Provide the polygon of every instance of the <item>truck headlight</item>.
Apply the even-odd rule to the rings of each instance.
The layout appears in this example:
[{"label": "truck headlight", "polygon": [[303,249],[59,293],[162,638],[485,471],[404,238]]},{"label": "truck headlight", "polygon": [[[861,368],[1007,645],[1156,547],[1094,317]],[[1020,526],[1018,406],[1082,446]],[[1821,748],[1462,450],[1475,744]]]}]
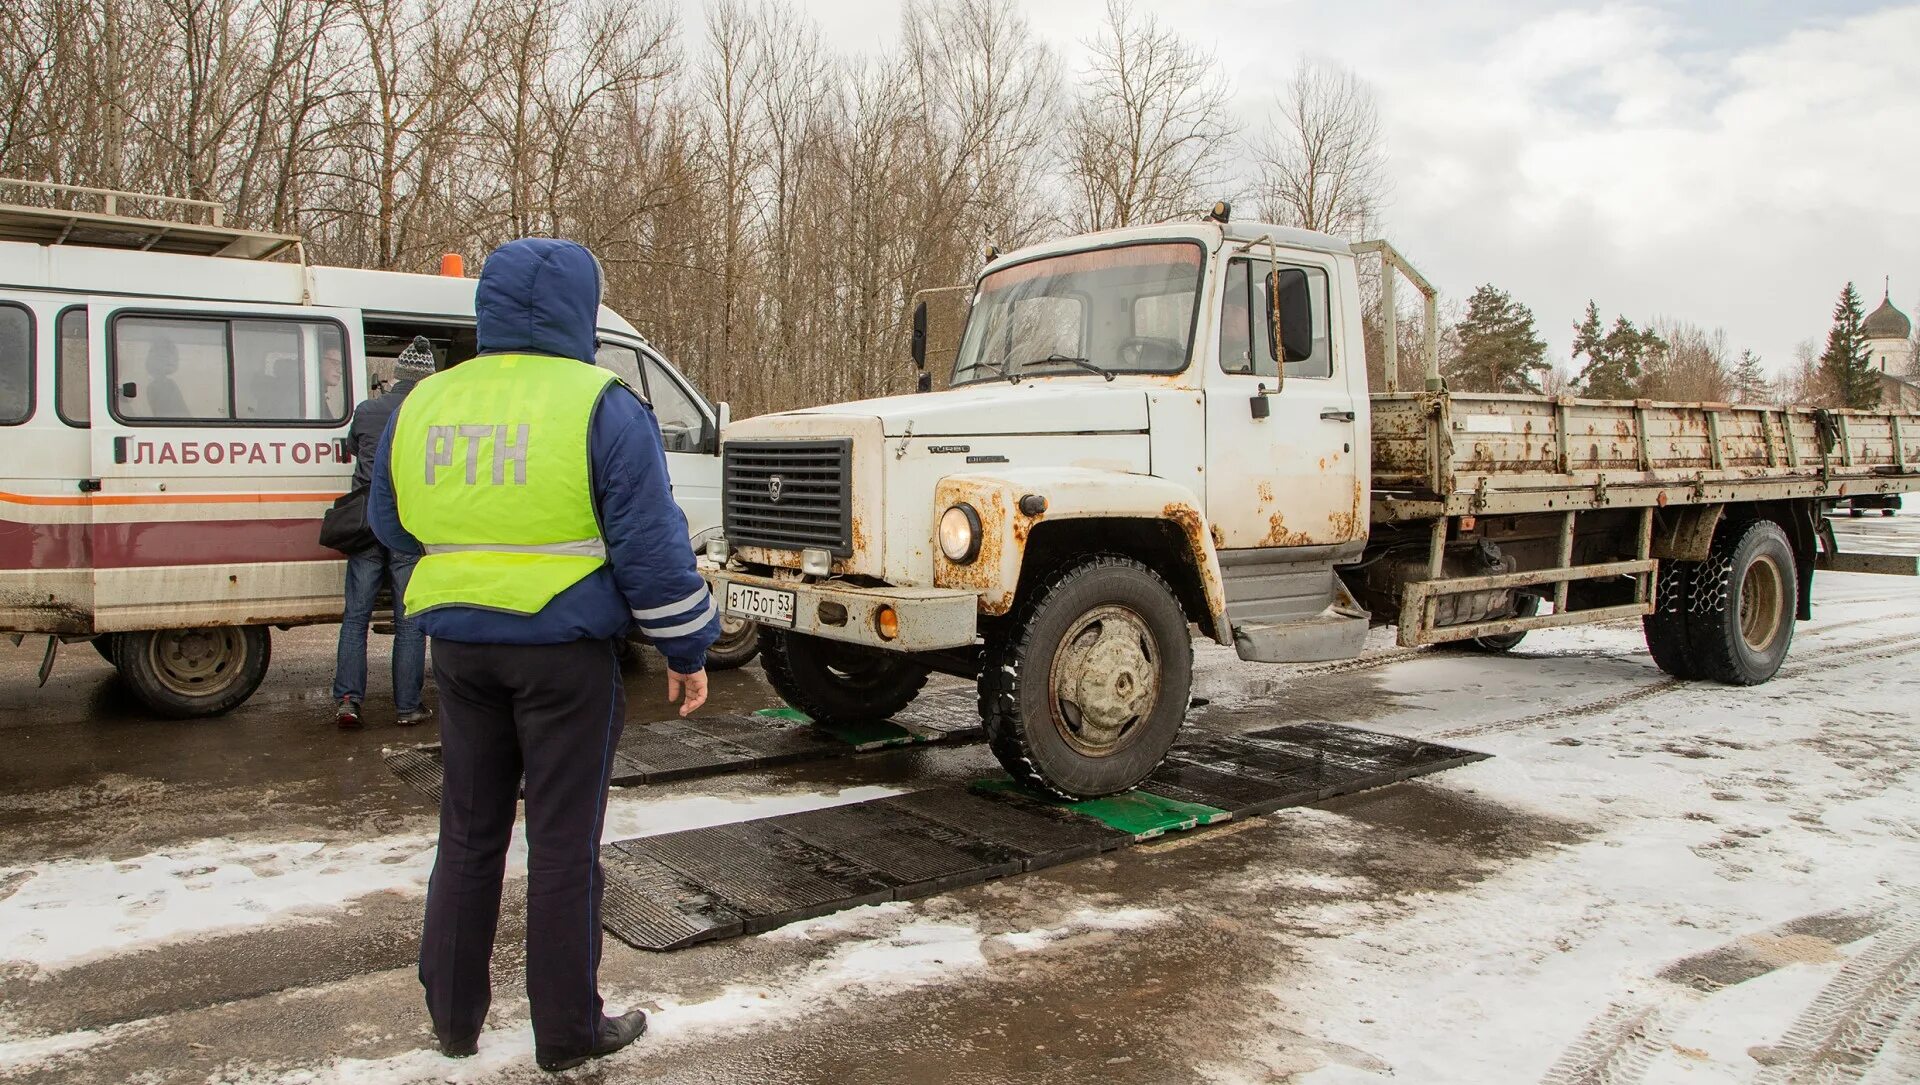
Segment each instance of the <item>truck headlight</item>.
[{"label": "truck headlight", "polygon": [[938,524],[938,541],[943,554],[951,563],[964,564],[972,562],[979,553],[981,538],[981,520],[975,509],[966,503],[950,506],[943,514]]}]

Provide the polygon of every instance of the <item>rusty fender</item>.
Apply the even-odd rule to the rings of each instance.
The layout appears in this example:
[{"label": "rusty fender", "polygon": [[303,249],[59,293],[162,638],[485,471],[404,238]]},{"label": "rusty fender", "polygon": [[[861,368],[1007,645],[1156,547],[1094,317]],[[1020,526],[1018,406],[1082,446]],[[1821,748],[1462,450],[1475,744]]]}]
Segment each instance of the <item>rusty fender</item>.
[{"label": "rusty fender", "polygon": [[[971,505],[980,517],[982,537],[977,557],[965,564],[953,564],[935,547],[935,584],[978,592],[982,614],[1002,615],[1013,607],[1028,537],[1039,522],[1095,518],[1127,518],[1164,522],[1175,528],[1186,543],[1186,556],[1197,571],[1210,617],[1208,633],[1222,643],[1230,643],[1223,584],[1217,554],[1194,493],[1175,482],[1152,476],[1090,468],[1039,467],[946,476],[936,487],[935,523],[948,507],[962,503]],[[1021,510],[1021,499],[1030,495],[1045,499],[1045,510],[1033,515]]]}]

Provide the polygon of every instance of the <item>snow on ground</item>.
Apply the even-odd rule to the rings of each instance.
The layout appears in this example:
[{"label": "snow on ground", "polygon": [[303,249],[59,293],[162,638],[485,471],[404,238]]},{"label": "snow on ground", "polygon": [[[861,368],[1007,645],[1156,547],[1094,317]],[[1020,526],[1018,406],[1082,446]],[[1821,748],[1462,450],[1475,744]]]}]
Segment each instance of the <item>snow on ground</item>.
[{"label": "snow on ground", "polygon": [[[1525,650],[1568,660],[1560,667],[1441,653],[1398,664],[1381,679],[1396,708],[1364,725],[1407,735],[1449,734],[1496,757],[1446,775],[1445,786],[1470,789],[1481,798],[1595,826],[1597,836],[1514,866],[1468,893],[1378,902],[1369,918],[1343,904],[1331,915],[1276,914],[1275,920],[1342,931],[1343,938],[1312,942],[1312,956],[1285,994],[1299,1017],[1286,1024],[1322,1038],[1331,1061],[1307,1080],[1317,1085],[1382,1080],[1747,1081],[1759,1065],[1748,1050],[1781,1036],[1861,946],[1831,946],[1713,994],[1658,976],[1662,967],[1840,906],[1879,917],[1900,953],[1920,947],[1920,803],[1910,769],[1920,752],[1920,674],[1899,650],[1920,644],[1920,618],[1911,592],[1855,592],[1856,603],[1821,607],[1844,616],[1804,625],[1787,671],[1767,686],[1741,690],[1667,681],[1639,651],[1635,628],[1597,628],[1538,636]],[[1633,1067],[1632,1077],[1590,1075],[1608,1061]],[[1339,817],[1319,815],[1327,832],[1352,831]],[[1362,1066],[1342,1061],[1340,1051],[1364,1051]]]},{"label": "snow on ground", "polygon": [[[424,894],[435,851],[431,835],[405,834],[364,841],[242,841],[210,839],[118,861],[65,859],[0,870],[0,883],[13,891],[0,899],[1,970],[22,966],[55,970],[157,944],[252,928],[322,921],[369,893]],[[602,840],[624,839],[861,801],[897,793],[893,788],[869,787],[759,795],[740,793],[687,794],[659,799],[621,790],[611,794]],[[509,878],[525,877],[525,825],[519,824],[508,860]]]}]

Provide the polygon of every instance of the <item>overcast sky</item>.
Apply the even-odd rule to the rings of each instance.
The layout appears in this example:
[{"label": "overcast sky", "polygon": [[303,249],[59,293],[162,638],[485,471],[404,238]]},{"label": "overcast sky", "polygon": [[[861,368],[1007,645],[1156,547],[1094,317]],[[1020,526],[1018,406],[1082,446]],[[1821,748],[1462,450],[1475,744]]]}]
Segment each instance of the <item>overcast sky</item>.
[{"label": "overcast sky", "polygon": [[[1920,297],[1920,5],[1812,0],[1715,0],[1582,4],[1527,0],[1138,0],[1221,59],[1243,118],[1257,120],[1302,55],[1330,58],[1360,73],[1378,92],[1394,185],[1385,210],[1386,234],[1456,302],[1482,282],[1494,282],[1531,307],[1555,357],[1565,359],[1573,323],[1589,300],[1639,321],[1665,315],[1727,330],[1734,348],[1752,347],[1777,371],[1801,340],[1824,336],[1834,298],[1850,278],[1874,307],[1890,274],[1895,304],[1912,315]],[[880,48],[897,38],[898,4],[879,0],[799,0],[840,52]],[[1035,30],[1054,45],[1072,71],[1103,9],[1103,0],[1035,0],[1024,5]],[[701,0],[684,0],[689,43],[699,38]]]}]

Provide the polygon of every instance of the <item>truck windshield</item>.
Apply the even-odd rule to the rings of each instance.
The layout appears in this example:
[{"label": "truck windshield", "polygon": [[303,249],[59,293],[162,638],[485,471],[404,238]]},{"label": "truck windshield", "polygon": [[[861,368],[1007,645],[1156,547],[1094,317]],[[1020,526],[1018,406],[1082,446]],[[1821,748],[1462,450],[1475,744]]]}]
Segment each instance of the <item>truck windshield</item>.
[{"label": "truck windshield", "polygon": [[1204,254],[1199,242],[1138,243],[1036,259],[995,271],[981,281],[955,366],[952,385],[1036,375],[1094,375],[1099,368],[1110,372],[1176,373],[1188,364]]}]

